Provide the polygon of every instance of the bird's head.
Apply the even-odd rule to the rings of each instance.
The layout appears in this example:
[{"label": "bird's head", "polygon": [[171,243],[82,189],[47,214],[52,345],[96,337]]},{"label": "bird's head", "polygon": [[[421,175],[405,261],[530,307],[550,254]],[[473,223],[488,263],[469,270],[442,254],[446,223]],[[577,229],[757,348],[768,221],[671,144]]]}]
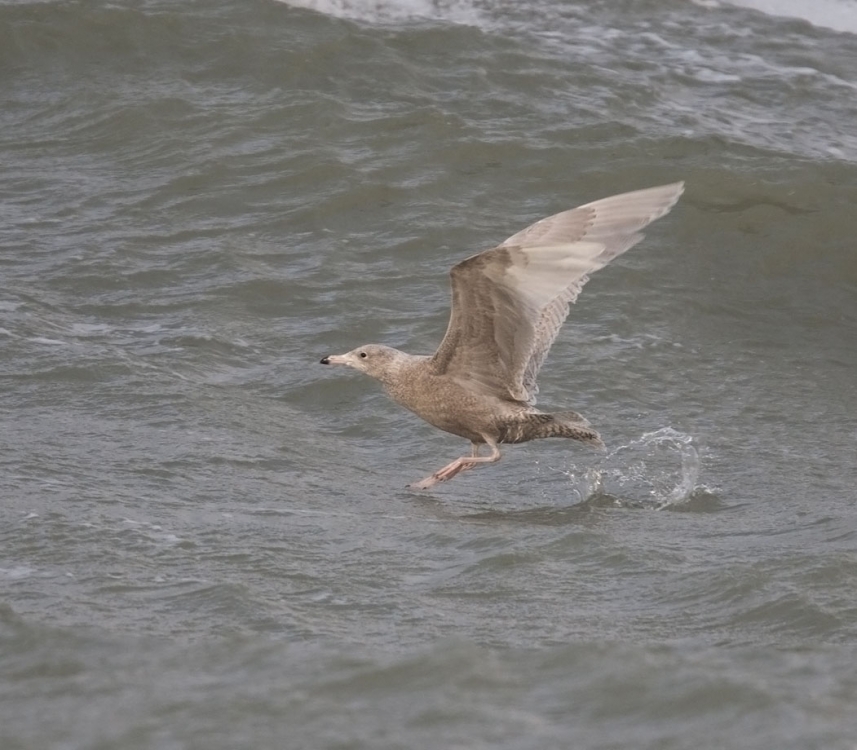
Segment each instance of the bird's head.
[{"label": "bird's head", "polygon": [[355,349],[344,354],[327,356],[321,359],[321,364],[336,364],[349,366],[370,376],[383,381],[387,375],[396,371],[404,359],[409,356],[394,348],[376,344],[369,344]]}]

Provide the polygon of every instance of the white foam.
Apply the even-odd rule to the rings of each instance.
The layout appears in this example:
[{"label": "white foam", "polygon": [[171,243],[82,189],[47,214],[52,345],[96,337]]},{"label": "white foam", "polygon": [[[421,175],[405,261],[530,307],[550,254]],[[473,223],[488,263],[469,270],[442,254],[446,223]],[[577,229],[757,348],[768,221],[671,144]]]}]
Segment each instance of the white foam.
[{"label": "white foam", "polygon": [[418,18],[437,19],[463,24],[477,24],[481,16],[473,3],[466,0],[278,0],[288,5],[308,9],[332,16],[376,23]]}]

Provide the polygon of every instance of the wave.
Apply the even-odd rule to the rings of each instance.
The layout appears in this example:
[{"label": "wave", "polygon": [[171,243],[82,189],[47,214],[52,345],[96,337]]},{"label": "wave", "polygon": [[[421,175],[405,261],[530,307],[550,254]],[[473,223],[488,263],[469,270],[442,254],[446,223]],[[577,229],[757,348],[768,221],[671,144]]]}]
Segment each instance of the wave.
[{"label": "wave", "polygon": [[[851,0],[728,0],[728,4],[756,10],[771,16],[796,18],[804,20],[814,25],[839,31],[857,34],[857,3]],[[711,7],[720,6],[716,1],[697,0],[702,4]]]}]

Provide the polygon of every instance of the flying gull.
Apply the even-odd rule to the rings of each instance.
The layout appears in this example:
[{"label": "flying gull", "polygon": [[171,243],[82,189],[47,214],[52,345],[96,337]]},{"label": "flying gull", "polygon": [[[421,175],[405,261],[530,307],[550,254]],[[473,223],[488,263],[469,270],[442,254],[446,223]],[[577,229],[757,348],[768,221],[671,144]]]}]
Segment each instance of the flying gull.
[{"label": "flying gull", "polygon": [[[412,355],[384,345],[369,344],[343,354],[324,357],[321,364],[344,364],[379,380],[391,398],[437,428],[470,440],[472,451],[410,487],[424,490],[478,465],[500,460],[500,443],[519,443],[541,438],[564,437],[603,447],[600,437],[585,418],[573,411],[547,413],[536,409],[537,375],[573,303],[590,275],[643,239],[640,229],[669,212],[684,190],[683,182],[671,184],[609,197],[542,219],[494,247],[462,261],[451,269],[452,307],[447,332],[434,355]],[[491,455],[479,456],[483,444],[489,447]]]}]

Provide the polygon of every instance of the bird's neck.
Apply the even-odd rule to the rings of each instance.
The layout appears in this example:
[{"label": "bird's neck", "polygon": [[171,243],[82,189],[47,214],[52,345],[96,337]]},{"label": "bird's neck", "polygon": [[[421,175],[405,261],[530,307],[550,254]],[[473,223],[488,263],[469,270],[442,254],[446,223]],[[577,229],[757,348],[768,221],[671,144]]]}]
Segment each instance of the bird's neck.
[{"label": "bird's neck", "polygon": [[408,375],[416,371],[423,362],[430,358],[425,355],[413,355],[402,352],[398,352],[396,357],[378,378],[390,395],[396,398],[395,392],[398,386],[405,381],[409,380]]}]

